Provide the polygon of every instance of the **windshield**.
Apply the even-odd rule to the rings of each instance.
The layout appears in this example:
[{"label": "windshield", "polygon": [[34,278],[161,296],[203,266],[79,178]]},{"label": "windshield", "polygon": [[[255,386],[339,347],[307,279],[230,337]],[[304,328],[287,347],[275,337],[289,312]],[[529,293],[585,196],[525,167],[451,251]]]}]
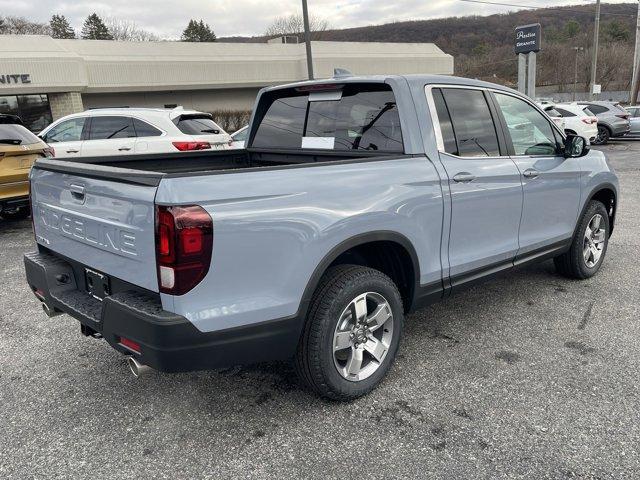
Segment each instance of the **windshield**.
[{"label": "windshield", "polygon": [[210,116],[204,114],[202,115],[183,115],[177,118],[174,122],[180,131],[185,134],[194,135],[209,134],[207,135],[223,133],[222,129],[214,122]]},{"label": "windshield", "polygon": [[0,143],[6,144],[27,145],[39,143],[41,140],[23,126],[15,124],[0,124]]}]

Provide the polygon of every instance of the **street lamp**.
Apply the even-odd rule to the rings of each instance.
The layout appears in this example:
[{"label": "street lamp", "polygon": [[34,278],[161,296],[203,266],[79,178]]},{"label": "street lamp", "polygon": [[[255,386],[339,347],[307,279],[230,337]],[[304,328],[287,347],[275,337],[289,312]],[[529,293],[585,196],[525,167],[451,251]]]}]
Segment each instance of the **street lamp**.
[{"label": "street lamp", "polygon": [[311,46],[310,31],[308,9],[307,4],[307,0],[302,0],[303,19],[304,27],[304,32],[306,48],[306,56],[307,60],[308,76],[309,80],[314,80],[313,64]]},{"label": "street lamp", "polygon": [[583,51],[585,49],[582,47],[572,47],[575,51],[575,58],[574,77],[573,96],[573,100],[575,103],[576,99],[576,92],[578,77],[578,53],[579,51]]}]

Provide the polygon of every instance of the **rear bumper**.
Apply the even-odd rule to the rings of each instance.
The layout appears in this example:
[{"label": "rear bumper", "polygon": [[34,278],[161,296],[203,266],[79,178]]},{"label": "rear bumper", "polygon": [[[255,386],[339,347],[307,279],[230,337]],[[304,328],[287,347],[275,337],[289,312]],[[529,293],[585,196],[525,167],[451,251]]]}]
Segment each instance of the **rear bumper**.
[{"label": "rear bumper", "polygon": [[630,132],[630,125],[627,121],[626,123],[617,123],[610,125],[612,133],[611,136],[614,137],[618,137],[623,136]]},{"label": "rear bumper", "polygon": [[4,198],[0,198],[0,212],[7,210],[14,210],[25,207],[29,207],[29,196],[17,196],[19,197]]},{"label": "rear bumper", "polygon": [[[51,309],[68,314],[76,319],[91,331],[99,333],[113,348],[124,354],[133,356],[140,362],[160,371],[175,372],[218,368],[228,366],[286,359],[292,356],[296,348],[299,325],[295,318],[281,319],[244,327],[213,332],[201,332],[186,318],[163,310],[158,293],[138,290],[125,290],[112,294],[101,301],[84,292],[84,279],[77,278],[77,270],[64,259],[47,252],[33,252],[25,254],[24,259],[27,281],[37,297]],[[141,345],[139,355],[119,343],[122,336]]]}]

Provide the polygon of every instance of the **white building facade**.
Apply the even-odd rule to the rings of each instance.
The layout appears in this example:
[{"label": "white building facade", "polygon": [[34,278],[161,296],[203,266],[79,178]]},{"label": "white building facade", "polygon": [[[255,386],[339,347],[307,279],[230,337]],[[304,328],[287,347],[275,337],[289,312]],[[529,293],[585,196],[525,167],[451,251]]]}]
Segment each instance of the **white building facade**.
[{"label": "white building facade", "polygon": [[[305,44],[277,43],[235,43],[129,42],[86,40],[60,40],[45,36],[24,36],[2,35],[0,39],[0,113],[19,114],[32,131],[39,131],[52,121],[62,116],[92,108],[111,107],[158,107],[172,108],[178,105],[203,111],[236,110],[251,110],[258,89],[265,86],[307,79]],[[409,74],[414,73],[453,74],[453,59],[433,44],[397,43],[312,42],[316,78],[331,77],[334,68],[344,68],[356,74]]]}]

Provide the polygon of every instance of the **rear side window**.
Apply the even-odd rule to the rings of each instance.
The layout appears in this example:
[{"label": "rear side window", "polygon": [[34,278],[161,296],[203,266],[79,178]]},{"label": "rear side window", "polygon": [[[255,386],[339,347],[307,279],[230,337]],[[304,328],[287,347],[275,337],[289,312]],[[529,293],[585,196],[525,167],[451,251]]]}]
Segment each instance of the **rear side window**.
[{"label": "rear side window", "polygon": [[442,137],[443,137],[444,151],[454,155],[458,155],[457,145],[452,123],[441,89],[434,89],[432,93],[435,104]]},{"label": "rear side window", "polygon": [[82,140],[82,134],[86,119],[87,118],[75,118],[61,122],[46,133],[45,140],[48,143],[69,142]]},{"label": "rear side window", "polygon": [[404,153],[401,128],[397,107],[393,93],[387,85],[348,85],[340,89],[310,93],[285,91],[283,96],[275,99],[268,108],[259,126],[253,141],[253,147],[328,149],[338,151],[366,150],[393,153]]},{"label": "rear side window", "polygon": [[145,122],[134,117],[133,121],[135,133],[137,137],[153,137],[162,135],[162,132],[156,128]]},{"label": "rear side window", "polygon": [[560,113],[562,117],[576,117],[577,115],[569,111],[559,107],[556,107],[556,110]]},{"label": "rear side window", "polygon": [[131,117],[117,116],[99,116],[92,118],[90,128],[89,140],[113,139],[120,138],[130,138],[136,136]]},{"label": "rear side window", "polygon": [[499,145],[496,130],[488,104],[483,91],[454,88],[444,88],[441,93],[448,111],[455,136],[458,156],[467,157],[500,156]]},{"label": "rear side window", "polygon": [[588,105],[587,105],[589,110],[595,114],[601,114],[607,112],[608,110],[607,108],[600,105],[590,104]]},{"label": "rear side window", "polygon": [[174,120],[174,122],[180,131],[185,134],[192,135],[205,135],[218,134],[222,132],[221,128],[214,122],[210,116],[205,114],[203,115],[183,115]]},{"label": "rear side window", "polygon": [[16,124],[0,124],[0,144],[5,144],[26,145],[35,144],[41,141],[40,139],[24,127]]}]

